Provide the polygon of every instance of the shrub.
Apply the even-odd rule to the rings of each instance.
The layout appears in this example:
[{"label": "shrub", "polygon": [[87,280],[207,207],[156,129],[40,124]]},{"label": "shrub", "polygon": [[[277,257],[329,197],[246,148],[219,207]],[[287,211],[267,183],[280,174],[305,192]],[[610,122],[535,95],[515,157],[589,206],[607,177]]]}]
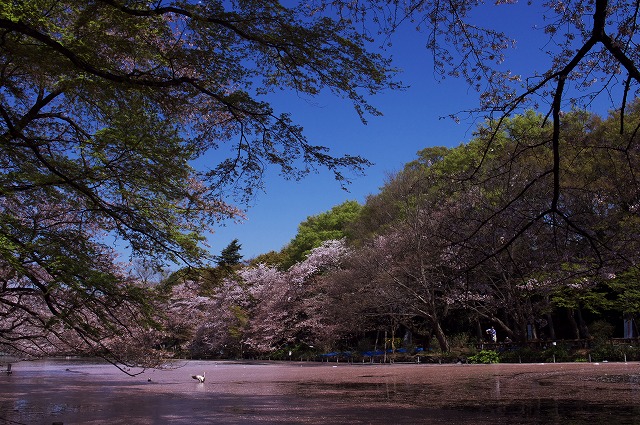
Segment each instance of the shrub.
[{"label": "shrub", "polygon": [[556,361],[557,362],[563,362],[570,361],[572,358],[567,347],[561,344],[556,345],[552,345],[548,348],[543,351],[542,354],[543,361],[549,363]]},{"label": "shrub", "polygon": [[593,339],[598,343],[602,343],[606,341],[612,337],[614,333],[614,326],[610,323],[606,321],[602,320],[597,320],[589,325],[589,331]]},{"label": "shrub", "polygon": [[608,343],[604,343],[598,345],[591,350],[591,361],[637,361],[639,358],[639,351],[638,347],[623,345],[615,345]]},{"label": "shrub", "polygon": [[499,363],[500,359],[499,355],[496,351],[490,350],[482,350],[476,354],[469,357],[468,359],[470,363],[481,364],[486,364]]},{"label": "shrub", "polygon": [[530,347],[524,347],[520,348],[517,348],[501,353],[500,360],[505,363],[528,363],[541,362],[543,357],[541,351]]},{"label": "shrub", "polygon": [[453,335],[449,337],[449,344],[452,349],[468,349],[473,348],[475,344],[467,333],[459,333]]}]

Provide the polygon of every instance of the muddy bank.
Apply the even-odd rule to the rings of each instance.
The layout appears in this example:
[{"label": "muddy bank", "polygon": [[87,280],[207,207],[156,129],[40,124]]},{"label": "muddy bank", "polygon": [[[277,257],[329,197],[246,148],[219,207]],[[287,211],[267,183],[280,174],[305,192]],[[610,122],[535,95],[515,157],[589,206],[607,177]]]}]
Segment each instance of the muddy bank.
[{"label": "muddy bank", "polygon": [[[65,424],[182,424],[205,423],[234,424],[260,423],[265,424],[363,424],[406,423],[445,424],[549,424],[640,423],[640,366],[636,363],[500,364],[494,365],[361,365],[284,362],[280,363],[182,362],[172,369],[163,371],[147,371],[135,377],[129,377],[111,366],[77,361],[39,361],[14,364],[13,375],[0,375],[0,424],[50,424],[61,421]],[[204,372],[207,379],[202,385],[190,377]]]}]

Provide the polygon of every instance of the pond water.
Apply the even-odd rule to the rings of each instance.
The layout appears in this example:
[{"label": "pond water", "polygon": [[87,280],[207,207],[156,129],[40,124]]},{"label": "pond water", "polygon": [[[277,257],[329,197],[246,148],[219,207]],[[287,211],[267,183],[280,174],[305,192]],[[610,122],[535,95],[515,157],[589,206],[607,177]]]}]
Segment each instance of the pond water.
[{"label": "pond water", "polygon": [[[0,374],[0,425],[65,424],[249,424],[470,424],[640,424],[640,363],[507,364],[488,365],[360,364],[331,363],[187,361],[177,363],[167,370],[148,370],[132,378],[112,366],[84,360],[43,360],[13,363],[13,375]],[[206,382],[200,383],[190,376],[206,372]]]}]

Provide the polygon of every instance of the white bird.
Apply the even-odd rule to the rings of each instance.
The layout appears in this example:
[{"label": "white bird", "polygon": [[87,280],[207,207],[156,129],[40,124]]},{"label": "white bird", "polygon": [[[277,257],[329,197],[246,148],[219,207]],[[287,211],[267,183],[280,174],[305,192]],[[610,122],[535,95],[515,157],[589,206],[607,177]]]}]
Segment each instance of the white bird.
[{"label": "white bird", "polygon": [[192,378],[197,380],[201,383],[204,383],[205,379],[205,376],[206,372],[202,372],[204,373],[201,375],[193,375]]}]

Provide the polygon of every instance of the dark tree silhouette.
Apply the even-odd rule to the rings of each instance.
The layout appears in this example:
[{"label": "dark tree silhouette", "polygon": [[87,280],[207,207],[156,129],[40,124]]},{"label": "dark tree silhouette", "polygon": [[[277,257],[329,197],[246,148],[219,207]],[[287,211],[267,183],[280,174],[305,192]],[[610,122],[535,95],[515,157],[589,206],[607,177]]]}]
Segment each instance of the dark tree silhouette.
[{"label": "dark tree silhouette", "polygon": [[234,239],[229,245],[222,250],[220,256],[216,257],[216,262],[218,266],[223,267],[228,267],[240,264],[243,257],[240,253],[242,246],[239,242],[238,239]]}]

